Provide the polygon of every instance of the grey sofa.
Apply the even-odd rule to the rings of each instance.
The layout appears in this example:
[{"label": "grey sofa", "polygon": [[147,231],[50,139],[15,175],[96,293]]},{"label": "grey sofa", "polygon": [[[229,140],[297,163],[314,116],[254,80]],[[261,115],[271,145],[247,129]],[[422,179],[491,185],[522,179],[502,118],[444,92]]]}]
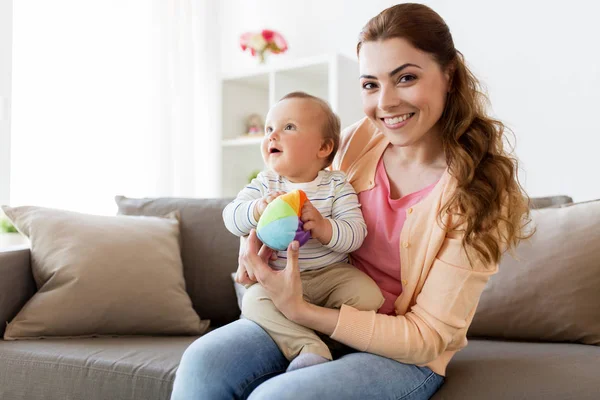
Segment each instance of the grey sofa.
[{"label": "grey sofa", "polygon": [[[70,399],[151,400],[168,399],[179,360],[186,347],[197,338],[193,337],[116,337],[88,339],[0,341],[0,400]],[[457,354],[448,366],[446,383],[433,399],[600,399],[600,347],[567,343],[515,342],[471,337],[468,347]],[[229,200],[149,199],[131,199],[117,197],[120,213],[132,215],[161,215],[176,209],[181,213],[182,254],[186,284],[195,309],[202,318],[210,319],[214,328],[240,317],[231,275],[237,264],[238,240],[223,228],[220,212]],[[30,249],[22,249],[0,252],[0,321],[10,321],[36,290],[30,267]],[[541,199],[536,206],[547,206],[570,200],[566,198]],[[0,337],[4,330],[3,322],[0,326]]]}]

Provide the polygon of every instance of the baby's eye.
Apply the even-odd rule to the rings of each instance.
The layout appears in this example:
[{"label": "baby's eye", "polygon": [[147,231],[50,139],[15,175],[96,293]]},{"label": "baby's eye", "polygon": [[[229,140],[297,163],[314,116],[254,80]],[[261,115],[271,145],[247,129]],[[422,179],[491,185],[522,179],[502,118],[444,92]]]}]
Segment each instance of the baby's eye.
[{"label": "baby's eye", "polygon": [[273,129],[269,126],[265,128],[265,134],[267,134],[271,133]]},{"label": "baby's eye", "polygon": [[293,130],[295,129],[295,125],[291,124],[287,124],[285,127],[285,130]]}]

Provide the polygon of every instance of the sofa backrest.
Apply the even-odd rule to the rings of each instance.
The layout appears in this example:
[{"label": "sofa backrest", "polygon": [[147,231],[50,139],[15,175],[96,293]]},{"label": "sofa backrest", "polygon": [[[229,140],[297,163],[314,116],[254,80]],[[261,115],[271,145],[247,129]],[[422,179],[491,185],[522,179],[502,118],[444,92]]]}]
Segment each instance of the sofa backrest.
[{"label": "sofa backrest", "polygon": [[177,198],[133,199],[117,195],[116,200],[119,214],[159,216],[175,211],[179,211],[183,265],[187,291],[191,298],[195,310],[202,319],[211,319],[211,326],[218,326],[238,319],[240,314],[231,277],[231,273],[236,271],[238,262],[239,238],[230,233],[224,226],[221,212],[232,199],[193,199]]},{"label": "sofa backrest", "polygon": [[[221,325],[237,319],[240,313],[231,276],[237,269],[239,246],[239,239],[225,228],[222,218],[222,210],[232,199],[147,198],[137,199],[115,196],[119,214],[134,215],[162,216],[174,211],[179,211],[182,243],[182,255],[187,291],[191,298],[194,308],[201,318],[211,320],[213,326]],[[543,198],[532,198],[532,208],[543,208],[572,202],[568,196],[554,196]]]}]

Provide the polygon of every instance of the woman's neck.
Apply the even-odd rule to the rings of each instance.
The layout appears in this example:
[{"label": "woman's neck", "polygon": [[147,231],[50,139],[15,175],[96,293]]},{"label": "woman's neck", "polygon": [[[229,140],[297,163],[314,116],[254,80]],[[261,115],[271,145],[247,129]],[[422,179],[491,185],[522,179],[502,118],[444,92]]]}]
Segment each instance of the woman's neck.
[{"label": "woman's neck", "polygon": [[418,142],[408,146],[400,146],[390,145],[386,151],[391,158],[395,160],[394,164],[409,166],[414,166],[418,165],[424,167],[446,167],[446,160],[440,135],[436,132],[429,132],[421,138]]}]

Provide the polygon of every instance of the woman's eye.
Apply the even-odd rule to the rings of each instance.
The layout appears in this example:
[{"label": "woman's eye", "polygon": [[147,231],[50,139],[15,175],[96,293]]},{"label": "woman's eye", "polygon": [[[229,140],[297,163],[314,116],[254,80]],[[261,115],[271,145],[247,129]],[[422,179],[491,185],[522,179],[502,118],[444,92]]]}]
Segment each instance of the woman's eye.
[{"label": "woman's eye", "polygon": [[373,83],[371,82],[367,82],[362,85],[362,87],[363,89],[368,90],[374,89],[377,86]]},{"label": "woman's eye", "polygon": [[416,79],[416,77],[411,75],[404,75],[399,79],[399,83],[406,83],[412,81]]}]

